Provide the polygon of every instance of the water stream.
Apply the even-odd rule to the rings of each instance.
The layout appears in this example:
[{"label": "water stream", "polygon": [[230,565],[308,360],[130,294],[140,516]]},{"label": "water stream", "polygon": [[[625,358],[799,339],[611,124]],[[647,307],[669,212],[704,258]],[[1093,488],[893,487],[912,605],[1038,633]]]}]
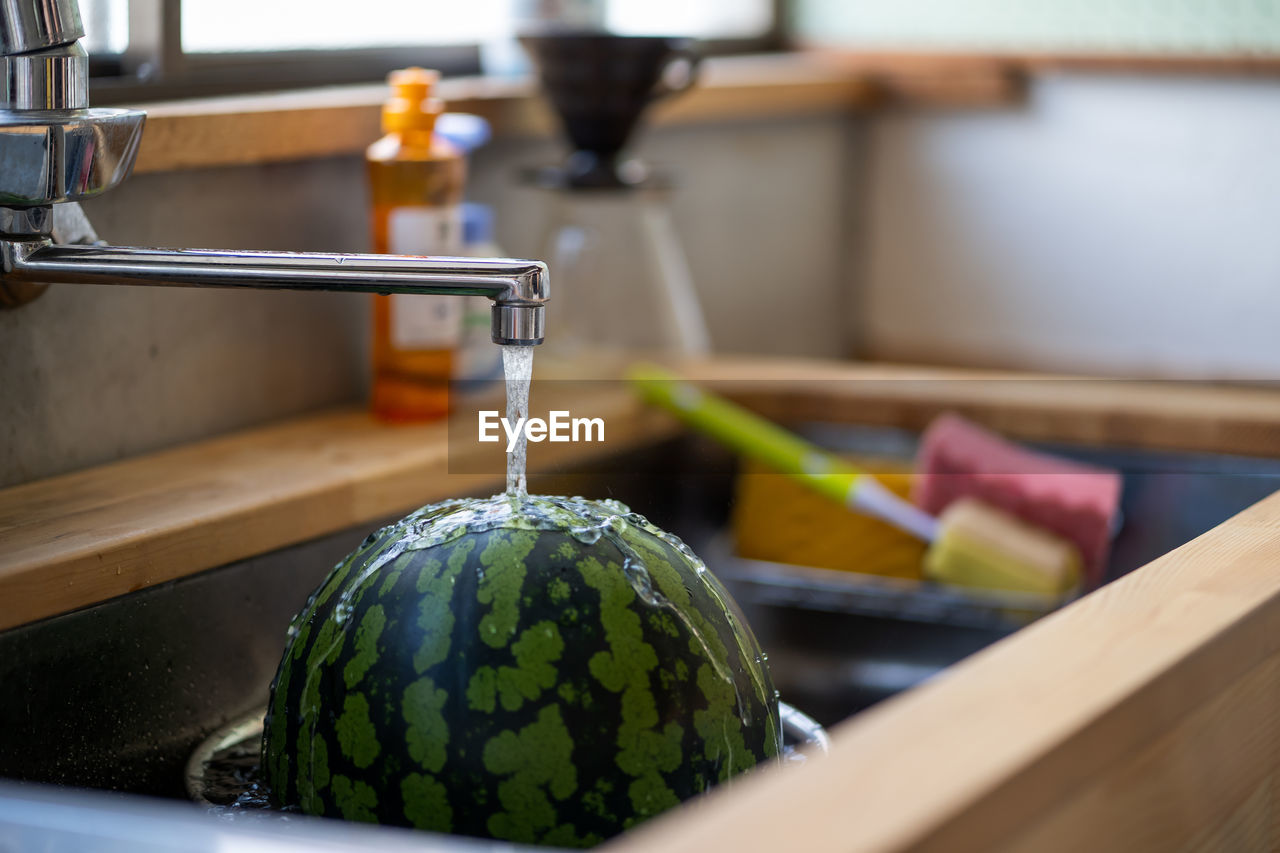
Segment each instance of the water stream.
[{"label": "water stream", "polygon": [[[530,346],[502,346],[502,353],[506,387],[506,420],[513,428],[529,415],[529,398],[534,348]],[[521,429],[515,449],[507,455],[506,491],[508,495],[520,499],[527,496],[526,464],[527,440],[525,433]]]}]

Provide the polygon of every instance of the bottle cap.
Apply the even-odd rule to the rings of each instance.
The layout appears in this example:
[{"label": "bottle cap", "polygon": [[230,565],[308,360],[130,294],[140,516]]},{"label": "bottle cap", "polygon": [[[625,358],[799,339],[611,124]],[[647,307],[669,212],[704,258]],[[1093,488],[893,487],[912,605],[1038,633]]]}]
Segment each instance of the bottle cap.
[{"label": "bottle cap", "polygon": [[445,112],[439,118],[435,127],[435,133],[443,137],[452,143],[464,153],[469,153],[488,142],[491,137],[490,124],[482,117],[468,113]]},{"label": "bottle cap", "polygon": [[413,130],[431,132],[436,121],[443,111],[443,102],[433,96],[433,89],[440,76],[437,72],[416,67],[393,71],[387,78],[392,90],[392,96],[384,105],[382,113],[382,126],[385,133],[400,132]]}]

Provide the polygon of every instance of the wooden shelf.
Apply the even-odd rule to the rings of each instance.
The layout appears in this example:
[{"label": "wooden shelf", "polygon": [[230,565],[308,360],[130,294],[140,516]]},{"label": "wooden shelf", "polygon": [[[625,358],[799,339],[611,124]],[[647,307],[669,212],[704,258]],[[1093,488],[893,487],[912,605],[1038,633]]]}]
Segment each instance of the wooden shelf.
[{"label": "wooden shelf", "polygon": [[[141,173],[219,166],[252,164],[359,154],[380,135],[380,108],[388,93],[381,84],[273,94],[202,99],[138,105],[149,113],[135,171]],[[659,126],[750,119],[782,119],[871,108],[891,97],[924,105],[985,106],[1016,101],[1021,91],[1013,77],[984,68],[961,74],[913,75],[914,85],[897,92],[885,81],[815,55],[784,54],[768,56],[716,58],[705,62],[699,84],[681,97],[656,105],[652,121]],[[529,81],[483,78],[460,78],[443,80],[439,91],[451,110],[478,114],[491,121],[497,134],[546,136],[555,131],[555,121]]]},{"label": "wooden shelf", "polygon": [[[1107,55],[869,53],[819,47],[784,54],[713,58],[705,63],[699,84],[685,95],[654,107],[653,124],[662,126],[743,120],[775,119],[876,109],[886,107],[973,109],[1007,106],[1021,101],[1028,75],[1057,70],[1158,73],[1273,75],[1280,72],[1279,57],[1158,57]],[[381,84],[271,94],[197,99],[140,105],[149,115],[135,171],[141,173],[355,155],[380,135],[380,107],[388,92]],[[530,81],[475,77],[446,79],[439,90],[452,110],[482,114],[500,134],[545,136],[555,132],[555,121]]]}]

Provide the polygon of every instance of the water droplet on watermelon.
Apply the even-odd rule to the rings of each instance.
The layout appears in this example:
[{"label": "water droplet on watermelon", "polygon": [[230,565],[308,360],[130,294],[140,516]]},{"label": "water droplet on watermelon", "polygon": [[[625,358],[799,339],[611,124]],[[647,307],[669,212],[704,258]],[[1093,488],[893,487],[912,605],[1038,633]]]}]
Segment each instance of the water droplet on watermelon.
[{"label": "water droplet on watermelon", "polygon": [[577,541],[586,545],[595,545],[604,533],[600,527],[582,527],[578,528],[570,528],[569,535]]},{"label": "water droplet on watermelon", "polygon": [[650,606],[658,606],[668,603],[655,593],[649,572],[640,564],[628,557],[623,560],[623,571],[637,595]]}]

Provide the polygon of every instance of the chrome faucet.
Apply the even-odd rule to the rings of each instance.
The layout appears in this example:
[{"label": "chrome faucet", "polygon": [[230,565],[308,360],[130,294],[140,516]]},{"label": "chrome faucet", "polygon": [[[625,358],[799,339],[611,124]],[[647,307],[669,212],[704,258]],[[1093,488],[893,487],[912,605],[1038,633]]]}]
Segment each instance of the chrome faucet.
[{"label": "chrome faucet", "polygon": [[48,283],[112,284],[254,288],[484,296],[493,300],[491,336],[497,344],[534,345],[543,342],[544,305],[549,297],[547,265],[535,260],[142,248],[101,245],[78,204],[119,184],[132,171],[146,115],[139,110],[88,108],[87,57],[78,40],[84,36],[76,0],[0,0],[0,49],[3,57],[4,89],[0,104],[0,307],[10,307],[33,298]]}]

